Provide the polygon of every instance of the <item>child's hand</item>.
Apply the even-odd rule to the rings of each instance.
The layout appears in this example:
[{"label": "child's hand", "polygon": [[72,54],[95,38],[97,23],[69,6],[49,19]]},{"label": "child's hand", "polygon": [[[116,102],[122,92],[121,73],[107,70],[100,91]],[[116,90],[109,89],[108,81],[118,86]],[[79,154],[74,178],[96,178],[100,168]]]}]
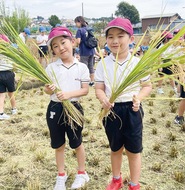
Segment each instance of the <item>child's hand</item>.
[{"label": "child's hand", "polygon": [[53,84],[47,84],[46,83],[45,88],[54,92],[56,90],[56,86]]},{"label": "child's hand", "polygon": [[64,92],[60,91],[56,93],[57,98],[61,101],[70,99],[71,97],[70,93],[68,92]]},{"label": "child's hand", "polygon": [[107,110],[111,109],[114,105],[114,103],[110,103],[108,98],[106,98],[102,100],[102,107]]},{"label": "child's hand", "polygon": [[137,112],[139,109],[140,105],[140,101],[135,94],[134,96],[133,94],[133,101],[132,99],[133,103],[133,106],[132,107],[133,111]]}]

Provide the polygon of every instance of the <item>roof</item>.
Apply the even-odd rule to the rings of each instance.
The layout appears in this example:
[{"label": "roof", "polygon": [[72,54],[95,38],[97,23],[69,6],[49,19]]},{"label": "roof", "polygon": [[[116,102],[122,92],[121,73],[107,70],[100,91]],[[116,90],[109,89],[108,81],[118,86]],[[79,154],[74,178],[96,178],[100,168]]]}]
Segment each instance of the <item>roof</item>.
[{"label": "roof", "polygon": [[165,14],[161,14],[151,15],[145,16],[141,19],[148,19],[153,18],[157,18],[170,17],[176,16],[180,19],[181,19],[180,15],[177,13],[169,13]]}]

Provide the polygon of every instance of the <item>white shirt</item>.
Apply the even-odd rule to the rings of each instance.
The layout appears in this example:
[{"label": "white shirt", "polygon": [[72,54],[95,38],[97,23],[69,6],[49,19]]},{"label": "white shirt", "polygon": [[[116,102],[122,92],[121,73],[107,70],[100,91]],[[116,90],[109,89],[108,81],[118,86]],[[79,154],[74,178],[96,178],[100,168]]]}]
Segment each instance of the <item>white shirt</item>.
[{"label": "white shirt", "polygon": [[[48,36],[46,35],[38,35],[36,41],[38,42],[36,43],[40,43],[42,44],[38,44],[38,46],[47,46]],[[42,42],[43,43],[41,43],[41,42]]]},{"label": "white shirt", "polygon": [[0,71],[5,71],[12,70],[13,69],[13,65],[12,64],[5,56],[1,55],[0,56]]},{"label": "white shirt", "polygon": [[[112,90],[116,83],[117,87],[119,87],[122,82],[126,78],[139,62],[139,58],[137,57],[133,57],[131,61],[129,62],[131,56],[130,52],[126,59],[121,63],[116,63],[115,57],[111,54],[105,58],[104,57],[105,67],[101,60],[96,67],[95,76],[95,82],[98,83],[104,83],[105,85],[105,93],[108,98],[110,98],[112,94]],[[148,76],[139,81],[135,82],[126,88],[125,88],[121,94],[115,101],[116,102],[125,102],[132,101],[133,97],[133,95],[137,95],[141,89],[140,84],[142,81],[146,81],[150,79],[150,77]]]},{"label": "white shirt", "polygon": [[26,39],[23,34],[24,33],[20,33],[19,36],[22,40],[25,44],[26,43]]},{"label": "white shirt", "polygon": [[[81,83],[89,83],[90,80],[88,66],[87,68],[86,64],[79,62],[75,57],[73,63],[70,67],[66,67],[63,63],[61,59],[58,59],[58,60],[54,62],[49,64],[46,69],[46,72],[52,81],[57,87],[59,89],[65,92],[68,92],[77,90],[81,89]],[[56,96],[56,94],[52,94],[54,95],[51,95],[51,100],[56,102],[60,102],[60,101]],[[79,97],[75,97],[77,98],[73,98],[69,101],[78,101],[79,99]]]}]

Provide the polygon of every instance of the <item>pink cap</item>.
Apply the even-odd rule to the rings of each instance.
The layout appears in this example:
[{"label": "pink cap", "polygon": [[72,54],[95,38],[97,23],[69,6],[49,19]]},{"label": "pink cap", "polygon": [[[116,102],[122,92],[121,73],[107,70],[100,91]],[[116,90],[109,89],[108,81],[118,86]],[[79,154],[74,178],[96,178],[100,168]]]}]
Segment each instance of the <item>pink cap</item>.
[{"label": "pink cap", "polygon": [[162,38],[163,37],[167,39],[172,39],[173,38],[173,34],[168,31],[164,31],[162,34]]},{"label": "pink cap", "polygon": [[60,26],[58,27],[56,27],[52,29],[48,37],[47,45],[49,46],[50,45],[52,40],[56,37],[61,36],[67,36],[72,37],[72,33],[71,32],[68,28]]},{"label": "pink cap", "polygon": [[108,23],[107,27],[105,28],[105,32],[109,30],[111,28],[118,28],[123,30],[127,32],[128,34],[133,35],[133,28],[131,23],[130,20],[126,19],[127,18],[123,18],[117,17],[119,18],[116,18]]},{"label": "pink cap", "polygon": [[9,43],[10,41],[6,35],[2,34],[0,34],[0,39],[4,40],[4,41]]},{"label": "pink cap", "polygon": [[166,34],[166,38],[168,39],[172,39],[173,38],[173,34],[169,32]]},{"label": "pink cap", "polygon": [[175,29],[173,33],[173,34],[177,34],[180,30],[181,29]]}]

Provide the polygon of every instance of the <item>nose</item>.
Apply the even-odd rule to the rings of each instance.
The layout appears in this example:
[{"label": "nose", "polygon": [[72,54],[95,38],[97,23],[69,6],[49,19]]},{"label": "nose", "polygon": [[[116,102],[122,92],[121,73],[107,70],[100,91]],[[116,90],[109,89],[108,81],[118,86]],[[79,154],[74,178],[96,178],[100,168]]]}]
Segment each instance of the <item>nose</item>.
[{"label": "nose", "polygon": [[64,48],[62,44],[60,44],[59,47],[60,50],[63,50]]},{"label": "nose", "polygon": [[115,44],[119,43],[119,42],[118,38],[113,38],[113,43]]}]

